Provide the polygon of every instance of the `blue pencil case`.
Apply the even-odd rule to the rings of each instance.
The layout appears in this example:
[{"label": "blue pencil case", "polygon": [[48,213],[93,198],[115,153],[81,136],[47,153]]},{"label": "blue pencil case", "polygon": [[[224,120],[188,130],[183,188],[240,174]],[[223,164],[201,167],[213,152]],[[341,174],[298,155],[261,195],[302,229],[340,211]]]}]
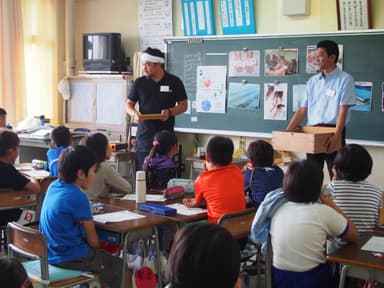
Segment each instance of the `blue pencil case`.
[{"label": "blue pencil case", "polygon": [[173,215],[177,214],[177,210],[173,208],[154,203],[145,203],[139,205],[139,210],[152,213],[161,215],[166,216]]}]

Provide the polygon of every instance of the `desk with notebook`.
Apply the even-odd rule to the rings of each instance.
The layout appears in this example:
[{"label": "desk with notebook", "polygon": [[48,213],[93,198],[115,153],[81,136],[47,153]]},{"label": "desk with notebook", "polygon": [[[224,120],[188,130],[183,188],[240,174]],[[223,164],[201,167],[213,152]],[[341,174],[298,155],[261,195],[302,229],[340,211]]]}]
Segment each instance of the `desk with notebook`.
[{"label": "desk with notebook", "polygon": [[[207,218],[207,213],[205,209],[197,208],[189,208],[185,206],[181,203],[183,199],[167,200],[160,195],[147,194],[147,201],[149,201],[177,209],[177,214],[173,215],[161,216],[170,221],[175,222],[179,226],[186,223],[203,220]],[[99,201],[105,204],[123,208],[132,211],[139,211],[139,205],[135,201],[135,194],[128,194],[125,198],[105,199]]]},{"label": "desk with notebook", "polygon": [[[354,275],[351,277],[355,277],[363,279],[368,279],[372,276],[380,282],[384,282],[384,235],[382,231],[375,231],[371,232],[360,233],[358,242],[345,245],[327,256],[327,261],[339,263],[343,265],[341,279],[345,279],[345,276],[350,275]],[[381,237],[381,244],[379,244],[381,251],[368,251],[377,249],[374,246],[368,247],[367,242],[371,240],[372,236]]]}]

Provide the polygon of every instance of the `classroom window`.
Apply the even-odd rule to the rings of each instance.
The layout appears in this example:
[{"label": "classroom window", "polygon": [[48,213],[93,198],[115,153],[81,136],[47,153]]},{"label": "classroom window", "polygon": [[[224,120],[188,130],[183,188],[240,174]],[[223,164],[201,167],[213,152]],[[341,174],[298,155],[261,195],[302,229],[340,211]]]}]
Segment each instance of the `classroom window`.
[{"label": "classroom window", "polygon": [[56,68],[54,59],[56,51],[55,34],[55,11],[53,1],[45,0],[29,0],[23,2],[22,10],[23,16],[24,44],[25,78],[26,84],[26,96],[25,100],[26,108],[26,117],[31,117],[39,115],[44,115],[49,118],[53,117],[52,113],[53,109],[53,95],[55,92],[54,77]]}]

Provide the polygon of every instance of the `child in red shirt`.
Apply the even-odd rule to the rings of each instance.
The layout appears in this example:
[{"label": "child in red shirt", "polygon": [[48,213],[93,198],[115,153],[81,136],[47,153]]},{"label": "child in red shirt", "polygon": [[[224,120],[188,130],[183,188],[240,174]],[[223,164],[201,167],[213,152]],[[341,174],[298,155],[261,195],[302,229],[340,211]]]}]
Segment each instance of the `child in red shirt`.
[{"label": "child in red shirt", "polygon": [[188,207],[195,207],[206,203],[208,218],[208,222],[216,223],[221,216],[227,213],[244,210],[246,206],[244,191],[244,181],[240,168],[232,164],[232,156],[234,149],[233,141],[229,138],[220,136],[217,136],[210,139],[207,146],[205,165],[206,170],[199,175],[195,182],[195,199],[184,199],[184,205]]}]

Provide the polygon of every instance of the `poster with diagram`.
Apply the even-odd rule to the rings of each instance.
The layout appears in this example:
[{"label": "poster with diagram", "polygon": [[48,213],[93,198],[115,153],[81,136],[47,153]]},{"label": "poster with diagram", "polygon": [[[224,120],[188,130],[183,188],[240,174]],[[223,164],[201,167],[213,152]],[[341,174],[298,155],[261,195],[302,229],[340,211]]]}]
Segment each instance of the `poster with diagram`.
[{"label": "poster with diagram", "polygon": [[288,83],[278,83],[264,83],[264,120],[287,120],[287,95]]},{"label": "poster with diagram", "polygon": [[197,66],[196,97],[196,111],[204,113],[225,113],[226,93],[226,82],[227,66]]}]

